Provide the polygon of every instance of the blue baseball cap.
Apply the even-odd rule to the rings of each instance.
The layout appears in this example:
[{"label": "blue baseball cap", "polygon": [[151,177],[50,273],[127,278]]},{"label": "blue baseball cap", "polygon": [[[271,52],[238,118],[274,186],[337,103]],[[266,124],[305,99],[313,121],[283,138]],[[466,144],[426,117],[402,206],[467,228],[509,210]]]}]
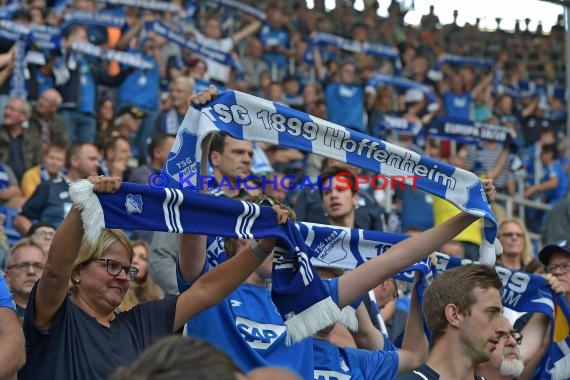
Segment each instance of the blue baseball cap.
[{"label": "blue baseball cap", "polygon": [[545,246],[541,249],[538,255],[539,259],[544,265],[548,265],[548,263],[552,255],[558,252],[564,253],[570,256],[570,245],[567,240],[563,240],[556,243],[552,243]]}]

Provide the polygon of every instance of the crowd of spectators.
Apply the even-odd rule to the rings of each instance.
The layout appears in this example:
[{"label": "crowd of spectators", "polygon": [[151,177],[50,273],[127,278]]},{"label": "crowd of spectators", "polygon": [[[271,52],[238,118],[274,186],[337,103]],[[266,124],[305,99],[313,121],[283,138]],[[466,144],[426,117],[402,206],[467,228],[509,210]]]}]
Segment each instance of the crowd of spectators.
[{"label": "crowd of spectators", "polygon": [[[325,10],[323,1],[315,1],[312,10],[302,1],[238,2],[238,8],[216,2],[170,1],[179,11],[156,10],[140,1],[139,7],[92,0],[33,0],[14,2],[0,0],[0,12],[14,24],[0,23],[0,267],[13,294],[18,318],[24,319],[28,299],[41,291],[65,306],[81,298],[80,277],[72,278],[72,297],[67,299],[65,278],[32,290],[45,268],[57,265],[74,275],[83,264],[46,263],[52,240],[66,217],[77,222],[68,190],[70,182],[95,176],[118,177],[124,181],[146,184],[151,174],[163,168],[180,125],[194,96],[214,84],[219,92],[236,89],[371,135],[493,180],[499,194],[549,205],[547,212],[530,207],[505,209],[506,204],[498,202],[492,206],[500,223],[498,236],[504,251],[497,264],[512,270],[568,276],[570,251],[564,244],[553,254],[539,256],[540,246],[566,239],[570,224],[568,185],[569,166],[564,65],[564,26],[561,18],[549,33],[528,31],[529,20],[517,22],[515,31],[483,31],[477,24],[459,27],[456,22],[442,26],[432,7],[416,28],[403,22],[408,10],[392,0],[387,17],[379,17],[377,1],[357,12],[350,1],[339,1],[333,10]],[[349,195],[321,193],[310,188],[288,192],[273,187],[265,192],[292,207],[300,221],[415,235],[444,224],[461,213],[451,203],[410,187],[391,192],[368,185]],[[136,268],[132,286],[114,307],[103,307],[104,313],[127,312],[140,303],[165,299],[195,285],[209,264],[199,254],[178,264],[179,250],[195,246],[171,234],[142,231],[127,231],[108,237],[107,246],[84,260],[105,261],[107,273],[118,277],[126,267]],[[341,171],[363,176],[371,173],[322,157],[283,147],[219,137],[210,144],[210,163],[215,176],[257,174],[314,178]],[[387,329],[385,337],[371,348],[384,348],[390,338],[403,348],[390,377],[420,365],[423,346],[410,346],[410,336],[417,338],[410,299],[415,300],[409,287],[382,272],[383,281],[373,283]],[[506,142],[481,138],[474,144],[445,135],[430,135],[429,126],[440,117],[453,118],[457,123],[501,126],[510,136]],[[477,260],[483,237],[482,220],[458,229],[454,239],[434,248],[451,256]],[[149,310],[174,316],[161,335],[177,330],[204,305],[199,304],[190,312],[179,305],[182,294],[176,303],[165,301]],[[40,341],[40,329],[52,327],[59,310],[39,299],[32,307],[43,307],[25,327]],[[197,53],[158,33],[148,25],[162,25],[172,32],[225,55],[227,62]],[[140,57],[147,66],[114,60],[83,52],[77,46],[87,43]],[[531,342],[522,352],[526,366],[530,349],[538,350],[548,321],[526,320]],[[390,57],[371,56],[364,47],[376,44],[396,48],[401,67]],[[350,42],[353,49],[313,43],[320,33],[329,33]],[[463,285],[485,295],[497,287],[492,274],[475,272],[492,278]],[[58,31],[51,50],[38,41],[39,26],[51,27]],[[509,328],[520,316],[509,315],[505,334],[494,343],[509,345],[517,339]],[[372,81],[377,74],[414,81],[407,87]],[[104,250],[122,240],[130,256],[101,256]],[[314,337],[335,343],[349,331],[327,331]],[[422,127],[402,130],[390,128],[386,116]],[[220,372],[238,375],[249,367],[225,350],[237,364]],[[243,284],[261,285],[267,278],[255,271]],[[363,358],[364,353],[334,351],[334,355]],[[263,158],[273,170],[258,169],[254,161]],[[133,353],[108,365],[123,365],[135,358]],[[157,351],[185,345],[172,339]],[[367,348],[358,337],[349,339],[355,349]],[[115,378],[130,379],[130,369],[122,368]],[[15,25],[28,28],[26,38],[11,29]],[[247,4],[260,9],[263,18],[245,10]],[[248,195],[242,190],[222,194],[227,198]],[[131,372],[146,371],[141,357]],[[532,233],[543,235],[542,243],[530,242]],[[441,333],[442,342],[454,341],[455,337]],[[200,329],[200,317],[186,328]],[[101,14],[116,20],[102,25]],[[460,58],[442,64],[447,54]],[[551,275],[549,281],[553,289],[559,285]],[[480,374],[492,372],[493,368],[482,367]],[[214,270],[207,280],[218,281]],[[74,250],[85,255],[75,240]],[[216,332],[201,337],[212,341]],[[27,368],[24,378],[38,368]],[[72,234],[58,241],[67,244]],[[433,358],[431,368],[441,370]],[[345,201],[349,211],[340,213]]]}]

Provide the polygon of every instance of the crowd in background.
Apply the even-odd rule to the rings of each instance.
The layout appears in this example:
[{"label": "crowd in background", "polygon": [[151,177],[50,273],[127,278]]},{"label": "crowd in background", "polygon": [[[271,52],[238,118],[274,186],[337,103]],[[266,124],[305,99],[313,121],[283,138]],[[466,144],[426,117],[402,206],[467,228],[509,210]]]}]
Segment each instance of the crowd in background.
[{"label": "crowd in background", "polygon": [[[529,232],[543,234],[543,245],[566,239],[570,223],[567,197],[569,168],[564,61],[564,28],[561,17],[549,33],[530,32],[517,21],[516,31],[482,31],[475,25],[441,24],[433,9],[422,17],[419,28],[404,24],[405,9],[393,0],[386,18],[377,15],[377,2],[357,12],[350,1],[338,2],[334,10],[325,10],[321,0],[310,10],[303,1],[265,2],[261,8],[263,18],[215,2],[171,1],[180,11],[158,11],[91,0],[0,2],[0,7],[9,20],[28,27],[46,24],[60,31],[51,50],[36,41],[27,42],[5,24],[0,25],[0,265],[16,303],[18,316],[23,318],[33,284],[41,275],[52,238],[72,207],[68,192],[70,182],[96,175],[119,177],[124,181],[147,184],[150,174],[162,170],[192,96],[214,84],[220,92],[230,90],[242,91],[357,130],[470,171],[484,179],[492,178],[499,193],[552,205],[552,211],[513,208],[514,217],[507,218],[503,203],[494,204],[504,255],[498,260],[505,268],[543,274],[546,262],[536,258],[541,247],[530,242]],[[441,224],[460,212],[448,202],[415,189],[378,190],[371,186],[361,186],[355,199],[353,227],[414,235]],[[137,267],[136,286],[128,290],[118,309],[124,312],[139,303],[178,293],[174,261],[151,262],[168,256],[159,235],[146,231],[126,231],[133,244],[132,266]],[[250,158],[235,157],[235,169],[257,174],[316,178],[332,163],[319,156],[277,146],[257,144]],[[425,133],[432,121],[441,116],[472,122],[503,126],[510,136],[509,143],[480,139],[475,145],[411,130],[397,131],[386,126],[386,116],[421,124]],[[385,300],[382,311],[391,340],[402,339],[405,316],[410,310],[410,288],[390,280],[377,289],[377,297]],[[332,216],[324,210],[320,195],[307,189],[290,192],[271,188],[268,194],[291,205],[300,221],[329,224]],[[318,32],[330,33],[354,43],[380,44],[396,48],[401,67],[394,64],[394,60],[312,43]],[[481,220],[468,227],[439,250],[449,255],[476,260],[483,238]],[[189,40],[223,53],[227,62],[191,51],[147,26],[159,24]],[[82,53],[77,44],[84,43],[133,54],[145,61],[145,67]],[[70,16],[79,11],[94,15],[109,14],[124,24],[82,23]],[[369,82],[377,74],[407,78],[417,85],[406,88]],[[489,60],[492,64],[478,65],[467,59],[437,66],[445,54]],[[428,98],[420,86],[428,86],[434,98]],[[256,159],[271,164],[258,170]],[[369,174],[354,168],[346,168],[354,174]],[[258,2],[242,1],[258,8]]]}]

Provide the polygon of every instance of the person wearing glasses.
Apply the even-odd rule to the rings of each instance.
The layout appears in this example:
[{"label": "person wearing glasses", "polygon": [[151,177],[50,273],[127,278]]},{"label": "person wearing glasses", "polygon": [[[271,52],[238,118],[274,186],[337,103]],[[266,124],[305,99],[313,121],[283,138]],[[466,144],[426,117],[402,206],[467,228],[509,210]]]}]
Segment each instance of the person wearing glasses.
[{"label": "person wearing glasses", "polygon": [[[570,301],[570,241],[564,240],[559,242],[546,245],[540,251],[538,256],[540,261],[545,265],[545,271],[550,274],[556,277],[564,289],[566,301]],[[560,309],[556,307],[555,311],[554,338],[555,343],[561,341],[567,338],[570,334],[569,323],[564,316]]]},{"label": "person wearing glasses", "polygon": [[516,218],[511,218],[503,221],[499,224],[498,231],[498,238],[503,248],[503,254],[497,258],[497,264],[498,264],[508,269],[521,271],[532,259],[532,248],[526,226],[522,221]]},{"label": "person wearing glasses", "polygon": [[46,260],[46,254],[41,245],[31,238],[24,238],[14,244],[8,257],[6,264],[5,279],[13,295],[16,306],[16,313],[19,318],[23,318],[29,299],[32,288],[42,274]]},{"label": "person wearing glasses", "polygon": [[[161,300],[142,303],[123,313],[116,312],[132,282],[136,279],[139,270],[132,266],[133,250],[131,242],[121,230],[102,229],[95,243],[91,244],[83,236],[83,223],[79,211],[73,206],[57,231],[49,251],[44,272],[32,290],[24,320],[24,324],[28,361],[19,373],[20,379],[105,379],[119,366],[131,363],[156,339],[177,332],[199,312],[216,304],[246,279],[272,253],[275,242],[274,238],[261,239],[255,249],[247,248],[242,252],[202,277],[189,289],[179,295]],[[87,180],[93,184],[93,191],[97,193],[112,193],[120,187],[122,181],[118,178],[90,176]],[[289,214],[277,205],[274,209],[279,223],[285,223]]]}]

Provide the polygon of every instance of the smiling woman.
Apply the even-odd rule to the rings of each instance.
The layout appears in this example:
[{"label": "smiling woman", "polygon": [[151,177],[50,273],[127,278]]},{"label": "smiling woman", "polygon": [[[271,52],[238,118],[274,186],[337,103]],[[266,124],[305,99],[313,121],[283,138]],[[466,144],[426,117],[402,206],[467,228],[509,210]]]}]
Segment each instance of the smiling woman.
[{"label": "smiling woman", "polygon": [[[141,303],[127,312],[117,313],[117,309],[124,299],[131,282],[136,282],[139,271],[133,264],[133,245],[121,230],[102,229],[93,244],[83,237],[83,223],[78,209],[74,206],[56,233],[51,246],[43,273],[31,292],[24,323],[28,361],[19,374],[22,379],[105,379],[115,368],[133,362],[152,341],[180,330],[185,322],[201,311],[217,303],[242,282],[264,261],[252,248],[221,265],[202,277],[189,289],[178,296],[161,300]],[[95,192],[112,193],[120,187],[121,179],[92,176],[80,184]],[[272,252],[274,243],[274,238],[260,239],[260,244],[267,248],[262,252]],[[288,213],[275,206],[275,210],[279,221],[285,223]]]}]

